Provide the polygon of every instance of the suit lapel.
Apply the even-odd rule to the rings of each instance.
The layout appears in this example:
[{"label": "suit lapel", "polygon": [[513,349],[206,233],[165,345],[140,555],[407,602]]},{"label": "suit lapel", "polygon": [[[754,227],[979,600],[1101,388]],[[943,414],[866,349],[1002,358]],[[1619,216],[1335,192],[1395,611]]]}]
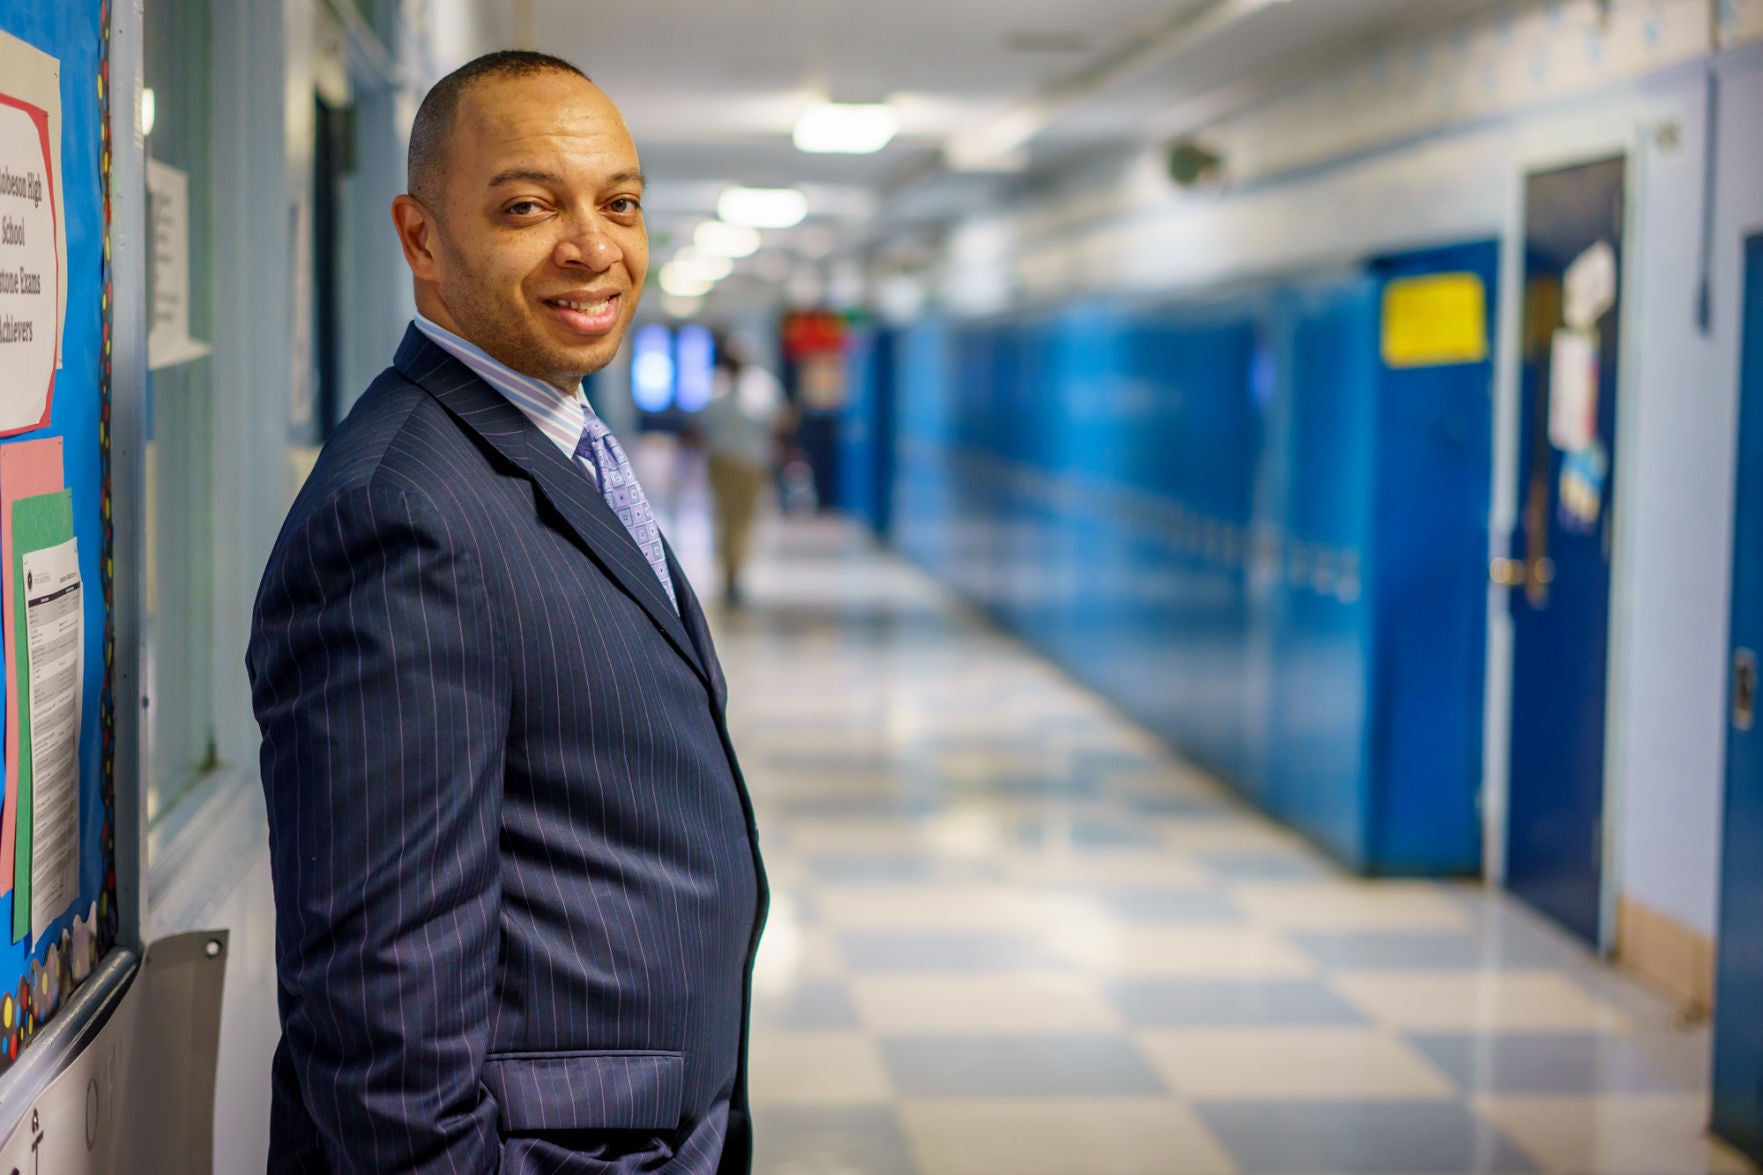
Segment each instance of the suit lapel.
[{"label": "suit lapel", "polygon": [[697,596],[670,545],[663,539],[669,570],[680,604],[680,613],[701,662],[708,671],[712,690],[719,707],[726,705],[726,681],[721,671],[706,617]]},{"label": "suit lapel", "polygon": [[[706,683],[713,686],[711,674],[680,614],[676,613],[648,560],[584,472],[560,452],[505,396],[431,341],[412,324],[396,355],[395,365],[401,373],[430,392],[467,429],[477,435],[532,482],[601,569],[644,609],[656,626]],[[672,570],[684,609],[681,573]]]}]

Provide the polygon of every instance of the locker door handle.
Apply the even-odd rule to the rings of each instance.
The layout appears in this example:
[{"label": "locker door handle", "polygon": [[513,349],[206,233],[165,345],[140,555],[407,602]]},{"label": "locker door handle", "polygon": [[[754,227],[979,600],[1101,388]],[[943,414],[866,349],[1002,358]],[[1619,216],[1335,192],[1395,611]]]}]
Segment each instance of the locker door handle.
[{"label": "locker door handle", "polygon": [[1740,731],[1752,730],[1755,721],[1757,682],[1757,657],[1755,651],[1740,648],[1734,654],[1732,693],[1732,725]]}]

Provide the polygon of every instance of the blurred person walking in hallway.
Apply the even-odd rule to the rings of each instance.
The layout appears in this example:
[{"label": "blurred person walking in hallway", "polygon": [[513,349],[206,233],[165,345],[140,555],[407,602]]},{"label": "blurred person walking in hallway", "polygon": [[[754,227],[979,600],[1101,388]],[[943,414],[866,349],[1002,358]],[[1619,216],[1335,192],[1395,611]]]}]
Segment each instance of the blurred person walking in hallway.
[{"label": "blurred person walking in hallway", "polygon": [[718,336],[715,347],[716,376],[714,394],[699,415],[698,429],[707,455],[707,469],[714,502],[716,552],[723,579],[723,600],[729,606],[739,606],[743,599],[741,575],[750,547],[750,538],[762,491],[773,475],[781,433],[788,426],[789,408],[777,377],[753,360],[753,345],[738,335]]}]

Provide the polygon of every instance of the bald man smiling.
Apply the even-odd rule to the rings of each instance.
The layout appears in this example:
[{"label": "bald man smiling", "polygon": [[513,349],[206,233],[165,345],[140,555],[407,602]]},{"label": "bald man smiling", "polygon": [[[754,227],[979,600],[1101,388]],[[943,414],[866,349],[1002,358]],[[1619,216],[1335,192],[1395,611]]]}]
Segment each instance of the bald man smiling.
[{"label": "bald man smiling", "polygon": [[750,805],[724,719],[726,687],[703,615],[617,440],[587,405],[580,381],[612,359],[632,319],[648,267],[638,154],[613,102],[570,64],[541,54],[507,51],[480,58],[439,82],[424,100],[411,135],[408,191],[392,207],[419,310],[395,358],[341,425],[294,504],[260,588],[249,657],[271,834],[283,1037],[274,1062],[271,1172],[745,1172],[751,1165],[744,1068],[750,976],[767,898]]}]

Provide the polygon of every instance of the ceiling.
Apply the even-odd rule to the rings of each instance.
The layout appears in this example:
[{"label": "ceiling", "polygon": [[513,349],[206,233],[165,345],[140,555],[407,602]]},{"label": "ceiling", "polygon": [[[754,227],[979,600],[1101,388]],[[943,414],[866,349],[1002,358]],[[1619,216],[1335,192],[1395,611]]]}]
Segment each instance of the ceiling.
[{"label": "ceiling", "polygon": [[[711,210],[725,184],[809,185],[814,255],[859,238],[874,241],[878,223],[904,225],[951,219],[996,194],[998,179],[951,172],[943,148],[1024,122],[1030,167],[1055,168],[1081,155],[1163,140],[1196,128],[1302,71],[1315,69],[1365,43],[1490,7],[1494,0],[1085,0],[716,0],[658,0],[613,4],[598,0],[532,0],[533,45],[583,66],[624,111],[651,179],[650,220],[662,255]],[[902,128],[892,144],[873,156],[807,155],[789,141],[794,121],[809,101],[891,102]],[[791,234],[772,234],[769,244],[792,247]]]}]

